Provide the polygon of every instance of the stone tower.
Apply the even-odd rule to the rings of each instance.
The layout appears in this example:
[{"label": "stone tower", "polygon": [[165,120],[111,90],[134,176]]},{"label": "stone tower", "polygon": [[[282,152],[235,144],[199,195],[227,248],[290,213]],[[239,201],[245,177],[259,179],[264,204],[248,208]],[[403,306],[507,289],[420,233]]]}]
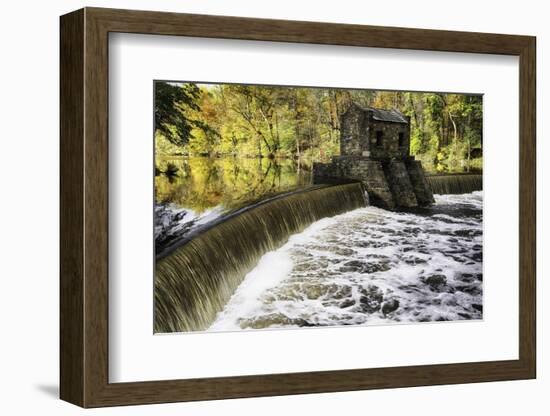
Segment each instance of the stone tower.
[{"label": "stone tower", "polygon": [[387,110],[365,107],[353,103],[341,117],[340,155],[327,164],[316,163],[313,167],[313,175],[314,183],[333,183],[353,181],[361,181],[368,192],[371,204],[387,209],[406,208],[431,205],[434,201],[433,196],[425,177],[421,163],[409,155],[410,139],[410,118],[395,110]]}]

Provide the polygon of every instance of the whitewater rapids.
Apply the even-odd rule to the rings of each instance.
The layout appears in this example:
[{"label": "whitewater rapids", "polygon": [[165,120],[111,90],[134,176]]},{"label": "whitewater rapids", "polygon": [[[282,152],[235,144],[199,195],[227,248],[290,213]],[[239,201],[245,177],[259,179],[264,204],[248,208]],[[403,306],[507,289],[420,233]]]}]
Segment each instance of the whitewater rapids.
[{"label": "whitewater rapids", "polygon": [[459,195],[435,195],[436,202],[432,207],[412,212],[392,212],[373,207],[359,208],[343,214],[317,221],[301,233],[293,235],[284,246],[263,256],[257,265],[245,278],[209,329],[210,331],[317,326],[363,325],[414,322],[478,320],[483,318],[482,225],[483,192]]}]

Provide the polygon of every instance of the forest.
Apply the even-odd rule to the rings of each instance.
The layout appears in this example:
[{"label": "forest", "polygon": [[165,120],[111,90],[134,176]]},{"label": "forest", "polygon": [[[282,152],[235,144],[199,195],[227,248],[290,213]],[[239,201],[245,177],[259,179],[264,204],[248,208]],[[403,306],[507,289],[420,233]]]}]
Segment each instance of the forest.
[{"label": "forest", "polygon": [[362,105],[386,109],[396,109],[411,117],[411,154],[423,163],[425,169],[434,173],[480,172],[482,168],[482,96],[478,95],[318,88],[229,84],[200,84],[157,81],[155,85],[155,146],[157,156],[188,156],[289,159],[302,160],[308,163],[327,160],[339,153],[339,118],[354,101]]}]

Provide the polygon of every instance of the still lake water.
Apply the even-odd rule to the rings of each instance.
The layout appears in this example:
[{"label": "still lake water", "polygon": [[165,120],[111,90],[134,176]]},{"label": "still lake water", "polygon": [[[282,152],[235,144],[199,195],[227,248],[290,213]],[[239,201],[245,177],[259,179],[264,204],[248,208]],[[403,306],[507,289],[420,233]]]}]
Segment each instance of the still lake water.
[{"label": "still lake water", "polygon": [[220,158],[192,157],[165,157],[157,156],[157,165],[159,171],[155,178],[155,239],[157,252],[174,240],[183,236],[193,229],[227,213],[271,196],[310,186],[311,182],[311,163],[286,159],[273,160],[269,159],[224,157]]},{"label": "still lake water", "polygon": [[264,197],[306,186],[311,183],[311,164],[298,163],[290,159],[283,159],[273,160],[269,159],[224,157],[220,158],[192,157],[158,157],[158,166],[160,170],[165,171],[169,163],[177,168],[175,175],[171,177],[164,174],[157,175],[155,179],[155,194],[157,203],[171,203],[178,207],[193,210],[197,215],[218,207],[229,210],[241,207]]}]

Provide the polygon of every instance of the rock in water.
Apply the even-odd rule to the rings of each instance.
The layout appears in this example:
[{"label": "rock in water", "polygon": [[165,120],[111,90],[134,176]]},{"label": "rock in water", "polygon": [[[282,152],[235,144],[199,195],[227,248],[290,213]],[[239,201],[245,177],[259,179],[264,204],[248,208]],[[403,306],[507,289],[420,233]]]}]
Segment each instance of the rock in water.
[{"label": "rock in water", "polygon": [[430,276],[429,276],[425,279],[425,283],[430,286],[435,287],[443,285],[445,285],[447,281],[446,276],[441,274],[435,274]]},{"label": "rock in water", "polygon": [[398,309],[400,304],[398,300],[396,299],[391,299],[389,300],[384,302],[381,307],[381,310],[385,317],[388,314],[393,312]]},{"label": "rock in water", "polygon": [[362,310],[367,313],[374,313],[380,310],[381,304],[383,300],[383,294],[377,286],[373,285],[370,285],[365,288],[361,288],[360,292],[362,295],[359,300],[361,305]]}]

